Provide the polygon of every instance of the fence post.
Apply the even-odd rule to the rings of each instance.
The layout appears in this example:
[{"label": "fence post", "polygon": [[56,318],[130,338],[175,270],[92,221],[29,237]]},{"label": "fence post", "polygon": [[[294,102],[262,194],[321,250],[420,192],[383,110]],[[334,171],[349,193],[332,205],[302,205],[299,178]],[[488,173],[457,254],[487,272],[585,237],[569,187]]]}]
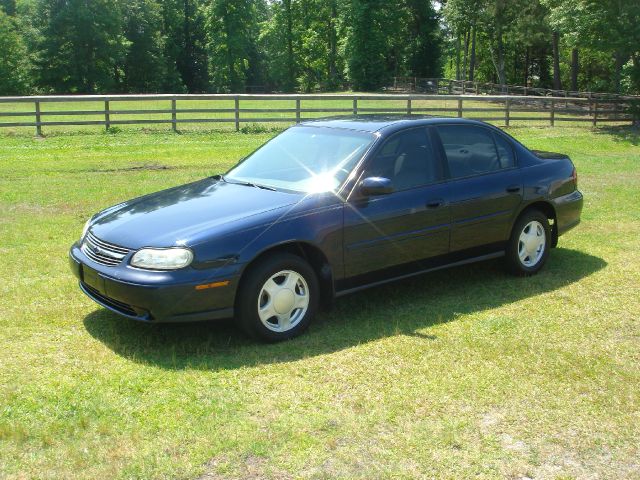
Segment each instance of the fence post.
[{"label": "fence post", "polygon": [[505,104],[505,126],[508,127],[509,127],[510,123],[510,105],[511,101],[510,99],[506,99]]},{"label": "fence post", "polygon": [[36,100],[35,103],[35,108],[36,130],[36,136],[38,137],[42,137],[41,116],[40,106],[40,102]]},{"label": "fence post", "polygon": [[598,104],[598,101],[596,97],[593,101],[593,118],[592,123],[593,127],[596,127],[597,125]]},{"label": "fence post", "polygon": [[235,130],[238,131],[240,130],[240,120],[239,101],[239,97],[235,96],[234,100],[235,106]]},{"label": "fence post", "polygon": [[110,105],[108,100],[105,100],[104,104],[105,106],[105,130],[108,131],[111,125],[110,124]]},{"label": "fence post", "polygon": [[462,99],[458,99],[458,105],[457,114],[458,118],[460,118],[462,117],[463,105],[463,101]]},{"label": "fence post", "polygon": [[172,130],[177,133],[177,115],[176,100],[175,98],[171,100]]},{"label": "fence post", "polygon": [[297,98],[296,101],[296,123],[300,123],[301,117],[300,106],[301,108],[301,103],[299,98]]},{"label": "fence post", "polygon": [[412,100],[409,98],[407,101],[407,115],[411,115],[412,113]]},{"label": "fence post", "polygon": [[550,121],[550,125],[553,127],[555,124],[555,101],[553,100],[551,100],[551,104]]},{"label": "fence post", "polygon": [[356,115],[358,114],[358,106],[357,97],[354,97],[353,100],[353,114]]}]

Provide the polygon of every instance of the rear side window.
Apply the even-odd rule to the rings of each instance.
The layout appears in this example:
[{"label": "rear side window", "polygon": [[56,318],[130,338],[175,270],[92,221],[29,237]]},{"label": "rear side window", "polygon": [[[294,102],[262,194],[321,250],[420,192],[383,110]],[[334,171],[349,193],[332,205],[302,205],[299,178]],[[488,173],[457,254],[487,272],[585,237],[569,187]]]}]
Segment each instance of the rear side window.
[{"label": "rear side window", "polygon": [[[452,178],[459,178],[492,172],[508,166],[502,164],[492,132],[480,127],[464,125],[446,125],[436,127],[444,148]],[[505,162],[509,161],[508,149],[504,153]],[[511,152],[511,160],[513,164],[513,153]]]},{"label": "rear side window", "polygon": [[494,134],[495,139],[499,157],[500,163],[501,168],[510,168],[515,166],[515,158],[513,148],[511,144],[502,136],[498,134]]}]

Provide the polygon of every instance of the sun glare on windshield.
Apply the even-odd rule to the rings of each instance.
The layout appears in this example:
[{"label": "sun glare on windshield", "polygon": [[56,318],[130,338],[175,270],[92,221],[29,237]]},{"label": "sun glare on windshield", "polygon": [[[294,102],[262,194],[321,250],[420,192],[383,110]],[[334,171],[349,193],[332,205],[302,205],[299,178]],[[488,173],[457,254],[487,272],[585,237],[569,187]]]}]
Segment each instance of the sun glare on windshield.
[{"label": "sun glare on windshield", "polygon": [[276,137],[256,151],[225,176],[231,180],[247,182],[307,193],[334,191],[346,180],[351,171],[375,138],[371,133],[342,129],[335,129],[303,126],[291,128]]}]

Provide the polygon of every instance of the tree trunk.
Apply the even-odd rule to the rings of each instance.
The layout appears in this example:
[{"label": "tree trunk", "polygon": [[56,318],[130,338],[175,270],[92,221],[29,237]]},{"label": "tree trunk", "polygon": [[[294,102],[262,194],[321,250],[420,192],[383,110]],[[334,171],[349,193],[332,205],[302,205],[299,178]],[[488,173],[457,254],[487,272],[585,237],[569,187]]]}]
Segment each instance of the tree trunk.
[{"label": "tree trunk", "polygon": [[469,80],[474,82],[474,75],[476,60],[476,29],[475,24],[472,28],[473,30],[471,44],[470,64],[469,69]]},{"label": "tree trunk", "polygon": [[528,85],[529,74],[530,54],[530,47],[526,47],[525,52],[525,59],[523,72],[524,74],[523,78],[524,80],[524,86],[527,87]]},{"label": "tree trunk", "polygon": [[456,80],[460,80],[460,75],[461,57],[460,59],[461,51],[461,41],[460,36],[458,33],[456,40]]},{"label": "tree trunk", "polygon": [[504,87],[500,90],[505,90],[504,86],[506,85],[505,61],[504,56],[504,45],[502,35],[502,30],[501,25],[498,25],[496,39],[496,49],[490,48],[492,61],[493,62],[497,78],[497,83]]},{"label": "tree trunk", "polygon": [[333,90],[337,88],[336,62],[337,54],[337,35],[336,30],[337,12],[336,1],[332,0],[330,8],[329,33],[329,46],[328,69],[328,83],[329,89]]},{"label": "tree trunk", "polygon": [[545,48],[541,48],[538,53],[538,67],[539,82],[538,87],[547,88],[552,88],[552,83],[550,75],[547,50]]},{"label": "tree trunk", "polygon": [[573,48],[572,51],[571,75],[571,87],[573,91],[578,91],[578,84],[579,62],[579,52],[577,48]]},{"label": "tree trunk", "polygon": [[[466,80],[467,78],[467,65],[469,46],[470,35],[470,31],[468,30],[467,30],[464,35],[464,42],[463,57],[462,80]],[[464,90],[463,88],[463,92],[464,94]]]},{"label": "tree trunk", "polygon": [[285,13],[286,17],[287,57],[287,91],[294,91],[295,81],[294,63],[293,52],[293,26],[291,4],[291,0],[284,0]]},{"label": "tree trunk", "polygon": [[[635,53],[632,57],[632,59],[635,75],[632,75],[632,80],[636,93],[640,91],[640,54]],[[636,121],[636,127],[640,121],[639,117]]]},{"label": "tree trunk", "polygon": [[562,88],[561,80],[560,75],[559,52],[559,32],[554,31],[552,36],[553,48],[553,82],[555,90],[561,90]]},{"label": "tree trunk", "polygon": [[621,93],[621,83],[622,69],[625,62],[624,56],[620,51],[616,51],[614,56],[615,62],[615,68],[614,81],[615,93]]}]

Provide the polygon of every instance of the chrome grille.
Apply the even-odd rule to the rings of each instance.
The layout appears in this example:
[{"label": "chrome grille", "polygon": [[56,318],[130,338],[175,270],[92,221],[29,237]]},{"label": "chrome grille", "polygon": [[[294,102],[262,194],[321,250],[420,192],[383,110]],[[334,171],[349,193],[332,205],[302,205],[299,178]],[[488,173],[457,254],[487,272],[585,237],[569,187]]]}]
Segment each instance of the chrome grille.
[{"label": "chrome grille", "polygon": [[81,249],[82,252],[93,261],[102,265],[111,266],[118,265],[130,251],[129,249],[122,247],[100,240],[90,232],[88,232],[82,244]]}]

